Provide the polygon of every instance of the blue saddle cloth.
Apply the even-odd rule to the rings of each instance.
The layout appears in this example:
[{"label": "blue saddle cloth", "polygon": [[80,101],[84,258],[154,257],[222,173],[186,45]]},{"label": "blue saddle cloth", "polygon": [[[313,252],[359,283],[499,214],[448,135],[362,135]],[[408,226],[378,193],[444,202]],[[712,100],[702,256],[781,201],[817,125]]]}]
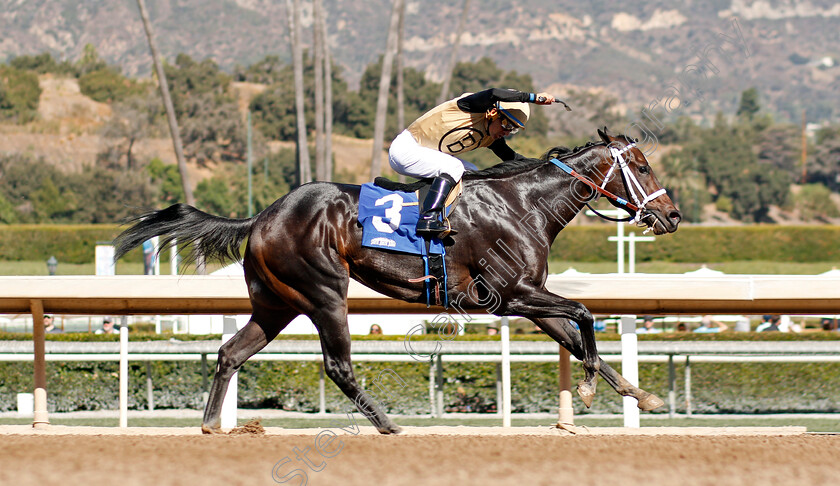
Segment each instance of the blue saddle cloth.
[{"label": "blue saddle cloth", "polygon": [[[391,191],[370,183],[362,184],[359,202],[359,214],[358,219],[363,228],[362,246],[366,247],[383,249],[412,254],[427,255],[425,240],[416,234],[416,225],[419,218],[418,196],[412,192]],[[432,238],[428,254],[444,254],[444,248],[440,240]]]}]

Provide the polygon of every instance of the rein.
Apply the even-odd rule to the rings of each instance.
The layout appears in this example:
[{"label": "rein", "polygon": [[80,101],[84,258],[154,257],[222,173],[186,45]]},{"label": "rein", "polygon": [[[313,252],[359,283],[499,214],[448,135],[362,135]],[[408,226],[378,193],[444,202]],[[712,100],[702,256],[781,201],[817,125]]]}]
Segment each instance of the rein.
[{"label": "rein", "polygon": [[639,207],[601,187],[596,184],[589,179],[581,175],[565,163],[553,157],[550,162],[557,166],[565,172],[582,182],[592,189],[618,204],[626,207],[635,212],[639,211]]},{"label": "rein", "polygon": [[[559,167],[565,172],[579,180],[598,193],[621,206],[633,211],[634,215],[623,219],[612,218],[602,214],[586,203],[587,207],[600,217],[613,222],[631,222],[640,223],[643,212],[647,203],[666,193],[666,189],[662,188],[648,195],[630,169],[629,165],[624,159],[623,154],[635,147],[636,143],[631,143],[620,149],[612,146],[608,146],[613,163],[604,178],[603,183],[599,186],[589,179],[578,173],[568,165],[556,158],[551,158],[550,162]],[[621,172],[621,176],[627,190],[634,202],[632,203],[606,190],[605,187],[617,166]]]}]

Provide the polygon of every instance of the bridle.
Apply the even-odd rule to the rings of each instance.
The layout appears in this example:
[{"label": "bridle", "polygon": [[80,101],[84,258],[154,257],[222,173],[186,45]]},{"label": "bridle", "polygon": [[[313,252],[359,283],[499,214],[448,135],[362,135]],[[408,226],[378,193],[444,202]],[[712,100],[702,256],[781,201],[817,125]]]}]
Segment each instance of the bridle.
[{"label": "bridle", "polygon": [[[600,187],[588,178],[578,173],[568,165],[554,157],[549,161],[570,175],[582,182],[595,191],[595,199],[599,194],[634,213],[627,218],[619,219],[609,217],[600,213],[590,206],[589,202],[586,203],[587,207],[600,217],[607,220],[619,222],[632,222],[638,225],[643,225],[642,220],[649,212],[646,208],[647,204],[662,195],[666,193],[666,189],[662,188],[650,194],[647,193],[631,170],[629,164],[622,155],[636,146],[635,142],[627,145],[620,149],[611,145],[607,146],[613,162]],[[605,187],[618,166],[625,189],[633,202],[628,201],[605,189]]]}]

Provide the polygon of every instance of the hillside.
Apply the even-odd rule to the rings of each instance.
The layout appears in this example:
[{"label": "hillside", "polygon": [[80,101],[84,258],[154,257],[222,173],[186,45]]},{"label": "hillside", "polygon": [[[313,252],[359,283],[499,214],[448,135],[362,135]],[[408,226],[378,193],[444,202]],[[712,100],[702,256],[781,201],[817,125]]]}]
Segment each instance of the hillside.
[{"label": "hillside", "polygon": [[[78,80],[70,78],[56,78],[51,75],[43,75],[38,78],[42,92],[39,103],[39,120],[26,126],[0,123],[0,153],[28,153],[45,160],[65,171],[77,171],[86,165],[94,165],[99,154],[105,149],[107,142],[98,134],[98,127],[112,115],[111,107],[107,104],[94,101],[80,93]],[[360,184],[368,181],[373,140],[356,139],[334,134],[333,141],[337,181]],[[170,138],[147,138],[137,142],[135,152],[139,159],[147,161],[155,157],[173,165],[176,161]],[[244,115],[250,97],[265,87],[247,83],[235,83],[234,90],[240,101],[239,105]],[[214,166],[200,166],[192,161],[188,161],[193,186],[213,174]],[[271,150],[276,151],[282,148],[294,148],[293,142],[274,142],[268,144]],[[383,168],[385,176],[396,178],[385,163]]]},{"label": "hillside", "polygon": [[[781,119],[798,121],[803,108],[812,122],[838,118],[840,102],[840,5],[831,0],[758,0],[719,0],[708,2],[654,0],[631,6],[616,0],[577,2],[570,0],[534,0],[508,1],[488,0],[472,3],[459,57],[472,62],[488,55],[504,68],[530,74],[538,86],[601,87],[629,108],[662,103],[667,89],[685,68],[700,62],[698,55],[708,54],[714,67],[699,86],[698,103],[683,106],[674,114],[710,115],[719,110],[732,112],[741,90],[757,85],[765,104]],[[149,74],[149,55],[135,2],[84,2],[80,0],[0,0],[0,60],[48,51],[61,58],[77,59],[85,43],[92,43],[108,62],[119,64],[128,75]],[[288,59],[285,3],[262,0],[147,0],[161,52],[170,60],[180,51],[199,58],[211,57],[229,71],[237,64],[246,65],[271,53]],[[376,60],[383,50],[390,0],[325,0],[332,52],[352,84],[357,83],[366,65]],[[405,51],[408,65],[423,70],[431,79],[440,79],[460,14],[461,1],[424,0],[408,2]],[[304,8],[304,27],[311,26],[311,10]],[[721,58],[711,47],[722,46],[728,54]]]}]

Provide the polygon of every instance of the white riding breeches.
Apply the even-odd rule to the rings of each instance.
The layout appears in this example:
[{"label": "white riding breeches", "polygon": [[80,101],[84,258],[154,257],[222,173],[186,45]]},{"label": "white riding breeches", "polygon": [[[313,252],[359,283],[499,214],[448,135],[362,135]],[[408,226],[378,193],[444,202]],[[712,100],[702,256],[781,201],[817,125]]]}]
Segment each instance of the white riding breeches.
[{"label": "white riding breeches", "polygon": [[393,170],[400,174],[418,178],[425,178],[436,177],[442,174],[447,174],[457,182],[461,179],[465,171],[464,163],[457,158],[439,151],[421,146],[414,138],[408,130],[404,130],[393,141],[389,150],[389,163]]}]

